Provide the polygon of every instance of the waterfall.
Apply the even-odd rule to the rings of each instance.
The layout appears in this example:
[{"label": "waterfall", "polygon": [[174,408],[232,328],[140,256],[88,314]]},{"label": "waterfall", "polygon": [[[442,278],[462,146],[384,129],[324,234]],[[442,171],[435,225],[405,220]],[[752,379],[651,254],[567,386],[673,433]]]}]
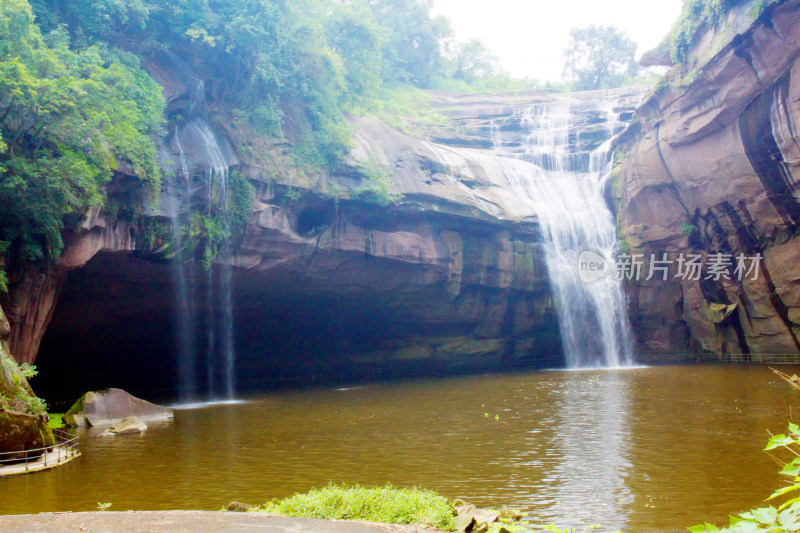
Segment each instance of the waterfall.
[{"label": "waterfall", "polygon": [[[559,317],[559,324],[568,368],[626,367],[633,362],[633,344],[625,296],[620,282],[614,277],[605,277],[591,283],[582,283],[578,270],[578,256],[585,251],[594,252],[606,258],[614,258],[617,244],[615,220],[603,196],[603,184],[611,169],[613,155],[609,143],[618,120],[611,104],[600,103],[596,111],[603,117],[609,140],[591,153],[577,151],[571,138],[578,134],[570,101],[534,105],[517,113],[514,119],[519,121],[526,134],[522,148],[514,152],[503,151],[495,140],[495,153],[508,161],[499,165],[515,196],[529,207],[538,217],[544,243],[545,259]],[[493,126],[493,137],[501,137]]]},{"label": "waterfall", "polygon": [[[227,399],[234,398],[235,345],[233,335],[234,326],[232,288],[232,266],[224,261],[220,266],[219,276],[214,276],[213,268],[208,270],[207,300],[208,318],[208,346],[207,350],[209,395],[214,396],[217,390],[216,369],[222,366],[222,388]],[[230,215],[228,206],[230,197],[229,182],[229,164],[214,133],[204,120],[198,118],[187,124],[187,131],[194,136],[203,151],[206,160],[209,164],[208,179],[209,200],[216,199],[221,210],[223,229],[226,233],[230,232]],[[230,255],[229,243],[227,241],[220,252],[223,256]]]},{"label": "waterfall", "polygon": [[[216,275],[214,268],[209,268],[207,275],[206,295],[207,339],[206,364],[208,393],[211,398],[223,393],[226,399],[233,399],[235,392],[234,380],[235,366],[235,353],[232,287],[232,266],[227,262],[222,262]],[[222,229],[225,233],[230,233],[229,192],[229,180],[230,166],[216,136],[204,118],[196,117],[186,125],[183,132],[199,150],[207,166],[206,177],[206,186],[208,191],[209,211],[216,204],[221,215]],[[224,257],[229,256],[231,251],[227,240],[219,253]]]},{"label": "waterfall", "polygon": [[[177,321],[176,336],[178,355],[179,378],[181,382],[181,401],[188,401],[196,386],[196,350],[194,342],[195,326],[194,313],[195,315],[193,292],[183,257],[183,243],[182,226],[185,220],[181,213],[181,190],[185,188],[188,196],[188,176],[183,149],[178,141],[179,158],[184,183],[180,182],[175,172],[166,172],[166,187],[172,191],[168,196],[168,214],[174,241],[174,248],[171,263]],[[160,150],[161,167],[168,168],[171,158],[166,147],[163,143]]]},{"label": "waterfall", "polygon": [[[230,234],[229,191],[230,164],[217,137],[206,120],[205,85],[182,60],[168,51],[167,56],[188,89],[188,99],[183,122],[174,127],[171,150],[162,142],[162,167],[172,166],[180,169],[180,181],[175,172],[166,172],[168,192],[165,209],[169,214],[174,242],[177,249],[173,259],[173,281],[175,288],[179,378],[181,401],[186,402],[194,400],[198,385],[198,357],[196,317],[198,312],[194,269],[185,263],[183,255],[183,228],[190,225],[192,220],[192,176],[204,176],[202,187],[207,193],[209,215],[217,213],[224,233]],[[235,352],[232,286],[233,272],[229,261],[222,261],[207,271],[205,282],[206,330],[206,386],[209,399],[233,399],[235,394]],[[218,254],[225,259],[231,256],[230,243],[226,240]]]}]

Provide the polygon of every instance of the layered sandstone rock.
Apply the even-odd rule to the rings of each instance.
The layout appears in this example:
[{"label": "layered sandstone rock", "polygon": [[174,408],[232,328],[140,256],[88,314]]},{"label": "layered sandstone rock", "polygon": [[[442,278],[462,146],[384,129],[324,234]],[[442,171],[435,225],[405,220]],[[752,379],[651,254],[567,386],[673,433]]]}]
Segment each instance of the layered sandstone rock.
[{"label": "layered sandstone rock", "polygon": [[682,253],[765,256],[757,278],[707,279],[696,280],[644,281],[630,284],[631,314],[637,333],[639,353],[664,354],[667,359],[686,353],[741,354],[745,357],[800,352],[800,289],[800,242],[797,237],[800,218],[800,198],[797,191],[800,160],[800,135],[796,129],[800,115],[800,2],[786,1],[771,5],[758,20],[752,20],[753,7],[747,2],[732,12],[724,26],[702,38],[693,52],[694,64],[691,76],[673,73],[673,82],[656,90],[639,109],[639,124],[621,139],[620,148],[628,153],[617,174],[620,232],[633,252],[667,254],[674,260]]},{"label": "layered sandstone rock", "polygon": [[[255,186],[255,202],[246,231],[208,273],[196,264],[187,275],[194,299],[198,354],[206,351],[208,320],[213,320],[213,304],[205,296],[222,263],[232,264],[238,367],[246,378],[369,372],[471,371],[519,366],[554,366],[562,363],[558,326],[546,270],[536,214],[509,186],[506,167],[514,162],[489,153],[495,130],[503,131],[504,151],[519,154],[526,134],[521,111],[536,103],[564,103],[573,112],[573,149],[588,161],[588,154],[609,138],[605,110],[597,109],[596,100],[611,98],[621,103],[614,111],[625,121],[640,98],[640,88],[604,93],[475,96],[440,93],[431,94],[431,107],[447,120],[447,125],[408,124],[409,135],[365,117],[350,117],[355,143],[350,162],[333,175],[301,175],[287,163],[290,147],[285,141],[261,139],[225,118],[227,112],[208,101],[209,113],[218,118],[213,128],[226,159]],[[139,374],[147,367],[154,380],[133,387],[167,388],[169,375],[175,377],[175,292],[165,244],[143,238],[151,223],[167,226],[170,205],[187,203],[168,182],[156,206],[131,189],[124,175],[118,175],[109,192],[120,205],[134,206],[139,218],[111,220],[99,213],[90,213],[78,234],[68,236],[60,263],[46,272],[29,272],[15,281],[8,301],[12,326],[10,342],[19,360],[32,362],[39,352],[52,359],[81,362],[78,367],[62,363],[74,387],[84,390],[118,383],[100,380],[99,369],[115,365],[116,375]],[[187,163],[191,206],[200,207],[211,161],[198,145],[176,143],[172,133],[162,145],[162,156]],[[391,173],[391,192],[405,195],[400,205],[383,207],[349,199],[348,192],[364,185],[364,164],[374,164]],[[191,89],[180,70],[166,60],[147,67],[164,87],[169,116],[179,115]],[[52,328],[40,351],[40,343],[52,320]]]},{"label": "layered sandstone rock", "polygon": [[46,414],[41,409],[37,409],[38,400],[29,385],[27,380],[4,347],[4,339],[8,333],[7,322],[2,309],[0,309],[0,454],[0,460],[6,461],[18,458],[25,459],[25,454],[15,455],[8,452],[13,452],[38,449],[54,444],[52,432],[48,427]]}]

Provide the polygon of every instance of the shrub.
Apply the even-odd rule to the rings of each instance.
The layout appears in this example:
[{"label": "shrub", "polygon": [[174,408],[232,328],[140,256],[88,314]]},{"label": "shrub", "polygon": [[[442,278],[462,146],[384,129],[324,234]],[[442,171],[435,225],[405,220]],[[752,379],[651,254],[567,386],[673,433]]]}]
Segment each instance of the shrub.
[{"label": "shrub", "polygon": [[681,230],[687,237],[692,235],[694,232],[698,230],[697,226],[694,225],[684,221],[685,222],[681,222]]},{"label": "shrub", "polygon": [[391,193],[389,190],[391,181],[392,173],[379,167],[376,163],[372,162],[362,163],[361,171],[366,178],[364,185],[354,190],[351,194],[352,198],[368,204],[378,205],[384,207],[399,203],[405,197],[399,193]]},{"label": "shrub", "polygon": [[680,17],[674,26],[670,38],[670,51],[673,61],[677,64],[687,65],[689,59],[688,55],[697,33],[703,26],[718,27],[724,20],[731,8],[745,0],[685,0],[682,12]]},{"label": "shrub", "polygon": [[330,484],[322,489],[313,489],[305,494],[298,494],[282,500],[269,502],[255,511],[273,513],[288,516],[298,516],[327,519],[359,520],[397,524],[421,524],[452,531],[454,524],[454,515],[453,508],[445,498],[435,492],[418,488],[402,489],[391,486],[368,488],[357,485],[342,485]]},{"label": "shrub", "polygon": [[36,365],[31,365],[27,363],[22,363],[24,364],[19,365],[19,371],[26,379],[30,379],[38,375],[38,371]]},{"label": "shrub", "polygon": [[48,413],[49,419],[48,426],[52,429],[57,429],[64,428],[65,424],[63,418],[65,417],[64,413]]}]

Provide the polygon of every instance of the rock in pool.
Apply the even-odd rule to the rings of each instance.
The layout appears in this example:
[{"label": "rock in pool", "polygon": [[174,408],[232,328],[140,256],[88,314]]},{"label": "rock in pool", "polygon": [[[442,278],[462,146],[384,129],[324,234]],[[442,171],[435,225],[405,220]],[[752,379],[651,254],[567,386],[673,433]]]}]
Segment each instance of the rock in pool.
[{"label": "rock in pool", "polygon": [[173,417],[172,410],[135,397],[123,390],[114,388],[106,390],[86,393],[75,403],[65,415],[64,420],[68,425],[75,427],[102,426],[116,424],[129,417],[137,417],[140,421],[147,422],[172,421]]},{"label": "rock in pool", "polygon": [[126,418],[121,421],[111,426],[100,434],[101,437],[113,437],[130,434],[141,434],[147,429],[147,425],[138,417],[137,416]]}]

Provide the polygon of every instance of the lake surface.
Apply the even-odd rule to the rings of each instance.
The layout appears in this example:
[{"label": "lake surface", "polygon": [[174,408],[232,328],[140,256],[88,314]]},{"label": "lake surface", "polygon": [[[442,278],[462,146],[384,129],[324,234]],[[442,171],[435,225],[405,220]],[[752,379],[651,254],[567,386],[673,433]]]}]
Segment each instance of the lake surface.
[{"label": "lake surface", "polygon": [[633,369],[622,371],[543,372],[394,382],[347,389],[336,388],[281,392],[248,399],[248,403],[176,411],[174,424],[151,427],[144,436],[98,439],[94,430],[83,434],[81,458],[56,471],[0,480],[0,514],[95,510],[98,502],[112,502],[111,510],[219,509],[230,500],[258,503],[333,482],[425,487],[487,507],[512,506],[580,531],[597,524],[610,531],[678,530],[701,521],[726,522],[728,513],[755,507],[780,484],[778,468],[762,450],[770,432],[782,432],[793,413],[800,416],[800,394],[763,367],[694,366]]}]

